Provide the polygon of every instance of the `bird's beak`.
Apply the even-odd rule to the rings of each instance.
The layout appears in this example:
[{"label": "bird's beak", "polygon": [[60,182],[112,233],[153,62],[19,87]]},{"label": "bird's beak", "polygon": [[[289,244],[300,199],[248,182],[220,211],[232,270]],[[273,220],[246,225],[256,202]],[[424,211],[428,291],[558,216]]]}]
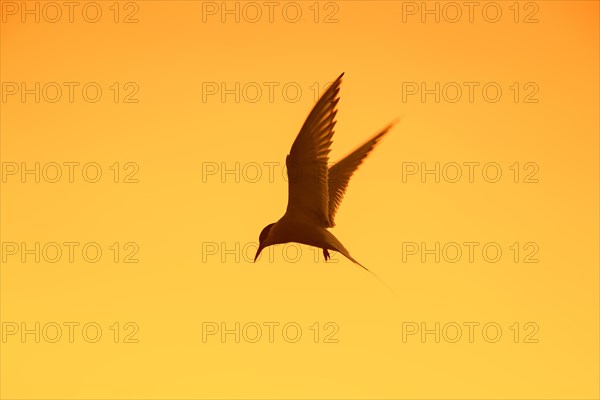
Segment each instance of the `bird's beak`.
[{"label": "bird's beak", "polygon": [[254,259],[254,262],[256,262],[256,261],[264,247],[261,243],[258,248]]}]

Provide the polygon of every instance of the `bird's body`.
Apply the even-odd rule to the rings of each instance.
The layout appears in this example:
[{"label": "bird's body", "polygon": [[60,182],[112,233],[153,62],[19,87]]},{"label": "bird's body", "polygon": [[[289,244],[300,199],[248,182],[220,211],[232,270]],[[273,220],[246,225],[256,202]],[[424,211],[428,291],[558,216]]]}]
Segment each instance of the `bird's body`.
[{"label": "bird's body", "polygon": [[262,231],[259,238],[259,247],[256,254],[255,262],[263,248],[271,245],[294,242],[322,248],[326,259],[330,258],[328,250],[332,250],[340,253],[366,270],[371,272],[352,257],[342,244],[327,228],[335,226],[334,218],[353,173],[394,123],[389,125],[343,159],[329,168],[328,155],[330,150],[335,122],[336,106],[339,100],[338,96],[342,73],[321,97],[307,118],[286,159],[288,173],[289,191],[288,207],[283,217],[276,222],[268,225]]},{"label": "bird's body", "polygon": [[295,242],[321,248],[325,250],[332,250],[344,254],[346,257],[351,258],[348,251],[334,235],[325,228],[314,223],[305,215],[299,213],[293,212],[286,212],[283,217],[272,226],[270,230],[269,235],[274,244],[280,244],[290,242]]}]

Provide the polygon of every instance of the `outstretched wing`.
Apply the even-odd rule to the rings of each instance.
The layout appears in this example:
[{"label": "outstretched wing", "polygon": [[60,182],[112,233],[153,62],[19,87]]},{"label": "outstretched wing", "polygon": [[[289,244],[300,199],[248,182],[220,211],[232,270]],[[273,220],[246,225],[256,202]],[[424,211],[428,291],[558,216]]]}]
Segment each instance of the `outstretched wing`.
[{"label": "outstretched wing", "polygon": [[291,213],[299,213],[313,220],[321,226],[326,226],[330,224],[329,213],[328,158],[333,135],[333,129],[335,124],[336,106],[339,100],[338,94],[343,72],[320,98],[309,115],[293,144],[289,154],[286,159],[288,173],[289,195],[287,211]]},{"label": "outstretched wing", "polygon": [[357,149],[330,168],[328,172],[329,176],[328,184],[329,202],[328,208],[329,224],[325,227],[334,227],[334,218],[345,193],[350,179],[354,172],[378,143],[381,139],[393,126],[398,121],[394,121]]}]

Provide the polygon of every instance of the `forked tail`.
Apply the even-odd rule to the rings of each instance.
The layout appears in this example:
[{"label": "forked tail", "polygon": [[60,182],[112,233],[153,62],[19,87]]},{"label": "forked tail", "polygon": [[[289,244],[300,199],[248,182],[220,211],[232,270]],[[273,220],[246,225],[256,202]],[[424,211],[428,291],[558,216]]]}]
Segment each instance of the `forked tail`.
[{"label": "forked tail", "polygon": [[380,278],[373,272],[360,263],[348,254],[347,250],[346,252],[341,252],[343,255],[356,264],[368,272],[374,277],[389,290],[392,294],[396,295],[396,294],[392,288],[388,285]]},{"label": "forked tail", "polygon": [[392,294],[396,295],[393,289],[389,286],[380,278],[373,272],[360,263],[351,256],[350,256],[349,252],[337,238],[327,230],[325,230],[327,237],[327,242],[329,249],[336,251],[340,253],[353,262],[368,272],[374,277],[389,290]]}]

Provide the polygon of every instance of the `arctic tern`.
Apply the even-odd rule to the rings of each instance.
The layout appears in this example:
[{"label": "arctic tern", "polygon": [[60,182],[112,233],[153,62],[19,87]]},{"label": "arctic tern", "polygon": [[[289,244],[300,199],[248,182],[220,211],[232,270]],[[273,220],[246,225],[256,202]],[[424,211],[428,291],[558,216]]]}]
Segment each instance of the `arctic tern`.
[{"label": "arctic tern", "polygon": [[335,227],[334,219],[353,173],[383,137],[398,120],[391,123],[366,142],[340,161],[329,167],[328,160],[335,125],[336,107],[339,100],[338,94],[342,78],[343,72],[331,85],[320,98],[307,118],[292,146],[286,161],[289,186],[289,193],[287,209],[283,217],[276,222],[268,225],[260,232],[259,244],[254,261],[256,261],[263,249],[271,245],[294,242],[322,248],[325,261],[330,258],[329,249],[338,252],[367,271],[374,275],[371,271],[354,259],[340,241],[325,228]]}]

